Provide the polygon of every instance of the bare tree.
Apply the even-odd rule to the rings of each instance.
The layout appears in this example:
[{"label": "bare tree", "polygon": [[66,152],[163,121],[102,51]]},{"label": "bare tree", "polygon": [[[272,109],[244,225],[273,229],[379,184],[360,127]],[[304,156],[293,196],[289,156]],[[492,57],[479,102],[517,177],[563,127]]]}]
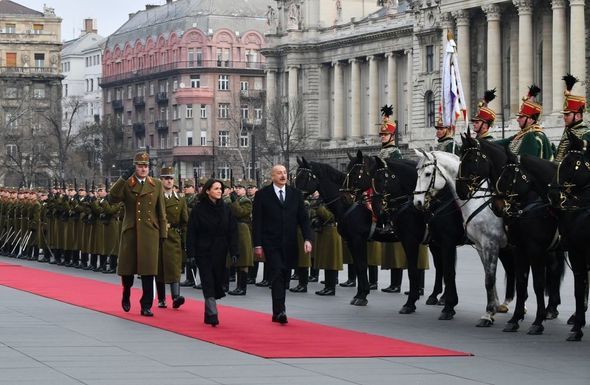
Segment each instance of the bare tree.
[{"label": "bare tree", "polygon": [[[92,161],[103,164],[105,168],[102,172],[103,176],[109,176],[114,177],[109,170],[111,166],[119,164],[124,150],[124,136],[121,124],[112,116],[108,116],[99,121],[97,121],[92,124],[88,125],[81,130],[81,149],[89,155],[88,161],[90,168],[93,168],[93,177],[97,176],[98,174],[94,166],[90,164]],[[91,158],[90,154],[94,154]]]},{"label": "bare tree", "polygon": [[278,100],[268,105],[266,131],[266,137],[262,138],[263,146],[266,150],[263,155],[270,164],[274,163],[274,159],[283,164],[290,171],[290,156],[299,150],[303,150],[306,145],[305,134],[305,130],[303,122],[303,101],[301,97],[290,99],[287,103]]}]

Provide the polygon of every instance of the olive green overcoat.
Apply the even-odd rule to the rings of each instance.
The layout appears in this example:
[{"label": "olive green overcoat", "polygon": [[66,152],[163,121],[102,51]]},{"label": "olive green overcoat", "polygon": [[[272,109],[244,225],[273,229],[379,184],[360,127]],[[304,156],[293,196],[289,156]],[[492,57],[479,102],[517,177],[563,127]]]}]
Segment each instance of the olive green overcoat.
[{"label": "olive green overcoat", "polygon": [[163,243],[163,247],[160,251],[159,269],[157,282],[171,283],[180,282],[182,263],[182,234],[186,233],[188,221],[188,213],[186,200],[174,193],[169,199],[165,199],[166,213],[166,217],[169,227],[168,232],[168,236]]}]

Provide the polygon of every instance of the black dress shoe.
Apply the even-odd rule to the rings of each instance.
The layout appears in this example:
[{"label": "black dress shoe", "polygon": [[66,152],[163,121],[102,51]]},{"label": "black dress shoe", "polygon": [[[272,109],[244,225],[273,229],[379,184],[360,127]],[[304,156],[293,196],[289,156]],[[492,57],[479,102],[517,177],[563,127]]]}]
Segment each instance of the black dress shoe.
[{"label": "black dress shoe", "polygon": [[331,288],[325,288],[323,289],[315,292],[316,295],[325,296],[334,296],[335,294],[335,289]]},{"label": "black dress shoe", "polygon": [[307,286],[301,285],[297,285],[296,287],[292,288],[289,289],[290,292],[297,293],[307,293]]},{"label": "black dress shoe", "polygon": [[290,278],[290,280],[299,280],[299,277],[297,273],[294,273]]},{"label": "black dress shoe", "polygon": [[183,287],[191,287],[195,285],[195,282],[193,280],[189,280],[187,279],[180,283],[180,286]]},{"label": "black dress shoe", "polygon": [[173,299],[173,308],[176,309],[177,309],[185,303],[185,299],[183,296],[179,296]]},{"label": "black dress shoe", "polygon": [[316,276],[310,276],[309,278],[309,282],[318,282],[318,277]]},{"label": "black dress shoe", "polygon": [[167,304],[166,304],[165,300],[160,300],[162,301],[158,301],[158,308],[167,308]]},{"label": "black dress shoe", "polygon": [[356,287],[356,281],[350,280],[347,280],[346,282],[338,284],[342,287]]},{"label": "black dress shoe", "polygon": [[276,322],[282,324],[286,324],[288,323],[288,319],[286,313],[284,312],[282,312],[278,314],[272,316],[272,322]]},{"label": "black dress shoe", "polygon": [[122,308],[125,312],[129,312],[131,307],[130,301],[129,298],[123,298],[122,301]]},{"label": "black dress shoe", "polygon": [[377,290],[378,286],[378,284],[376,283],[370,283],[369,285],[369,289],[372,290]]},{"label": "black dress shoe", "polygon": [[204,323],[213,326],[211,327],[216,327],[219,323],[218,314],[209,315],[205,314],[204,319]]},{"label": "black dress shoe", "polygon": [[141,316],[149,317],[153,317],[153,314],[151,310],[147,308],[142,308],[141,311]]},{"label": "black dress shoe", "polygon": [[194,289],[202,290],[202,284],[200,283],[193,286]]},{"label": "black dress shoe", "polygon": [[400,286],[389,286],[389,287],[381,289],[382,292],[389,293],[400,293],[401,289]]},{"label": "black dress shoe", "polygon": [[266,280],[263,280],[255,284],[255,286],[262,287],[268,287],[270,286],[270,282]]},{"label": "black dress shoe", "polygon": [[255,278],[248,278],[247,280],[247,284],[254,284],[256,283]]},{"label": "black dress shoe", "polygon": [[[418,290],[419,295],[422,296],[424,295],[424,289],[422,288]],[[410,290],[404,292],[405,295],[409,295],[410,292],[408,291]]]},{"label": "black dress shoe", "polygon": [[241,288],[237,288],[233,290],[228,292],[229,295],[239,296],[243,296],[246,295],[246,291]]}]

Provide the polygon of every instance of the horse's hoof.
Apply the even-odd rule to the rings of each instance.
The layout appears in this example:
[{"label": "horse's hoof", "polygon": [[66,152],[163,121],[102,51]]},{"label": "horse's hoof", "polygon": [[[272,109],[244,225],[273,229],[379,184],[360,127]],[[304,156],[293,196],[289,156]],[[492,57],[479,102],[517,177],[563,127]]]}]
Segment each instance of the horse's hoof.
[{"label": "horse's hoof", "polygon": [[515,332],[519,329],[519,325],[518,323],[514,323],[508,322],[505,326],[503,330],[503,332]]},{"label": "horse's hoof", "polygon": [[504,303],[500,305],[497,308],[496,312],[499,313],[508,313],[509,311],[509,306],[506,304]]},{"label": "horse's hoof", "polygon": [[350,301],[350,305],[354,305],[356,302],[357,298],[355,297]]},{"label": "horse's hoof", "polygon": [[351,302],[352,305],[357,306],[366,306],[368,304],[368,300],[363,298],[356,298],[353,303]]},{"label": "horse's hoof", "polygon": [[570,325],[574,325],[575,323],[575,314],[572,314],[567,321],[567,324]]},{"label": "horse's hoof", "polygon": [[436,296],[432,295],[428,297],[425,303],[427,305],[436,305],[438,302],[438,300]]},{"label": "horse's hoof", "polygon": [[438,319],[441,320],[451,320],[455,317],[453,316],[457,313],[453,310],[445,311],[443,310],[440,315]]},{"label": "horse's hoof", "polygon": [[572,331],[569,335],[566,340],[569,341],[576,342],[581,341],[581,340],[583,336],[583,332],[580,330],[576,330],[578,331]]},{"label": "horse's hoof", "polygon": [[483,318],[479,320],[479,321],[476,325],[476,327],[491,327],[494,323],[493,317],[492,319],[485,319]]},{"label": "horse's hoof", "polygon": [[444,296],[441,296],[439,300],[437,301],[436,305],[439,306],[444,306],[446,305],[446,301]]},{"label": "horse's hoof", "polygon": [[411,314],[415,312],[416,308],[415,306],[411,306],[405,305],[399,310],[399,314]]},{"label": "horse's hoof", "polygon": [[542,335],[544,330],[544,326],[542,325],[531,325],[527,333],[529,335]]},{"label": "horse's hoof", "polygon": [[558,310],[554,308],[547,308],[546,311],[545,320],[552,320],[557,318],[559,314]]}]

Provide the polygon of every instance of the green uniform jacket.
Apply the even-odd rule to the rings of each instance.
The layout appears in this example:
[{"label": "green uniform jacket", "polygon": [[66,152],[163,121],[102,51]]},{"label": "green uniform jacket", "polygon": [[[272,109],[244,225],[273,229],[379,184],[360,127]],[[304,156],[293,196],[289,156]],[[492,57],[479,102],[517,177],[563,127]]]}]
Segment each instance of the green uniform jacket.
[{"label": "green uniform jacket", "polygon": [[518,155],[528,154],[542,159],[551,160],[553,156],[550,142],[543,132],[541,127],[537,125],[530,125],[523,129],[518,133],[508,138],[496,141],[496,143],[508,148],[513,154]]},{"label": "green uniform jacket", "polygon": [[162,249],[160,250],[159,269],[157,279],[158,282],[169,283],[180,282],[182,263],[182,234],[186,233],[188,221],[188,212],[186,200],[174,193],[173,193],[169,199],[165,199],[166,213],[166,217],[169,227],[168,232],[168,236],[163,243]]},{"label": "green uniform jacket", "polygon": [[102,213],[99,217],[104,229],[104,234],[103,243],[104,247],[103,251],[104,255],[117,255],[119,246],[119,242],[120,228],[118,219],[118,215],[121,208],[121,204],[110,204],[106,198],[102,198],[99,202],[102,208]]},{"label": "green uniform jacket", "polygon": [[253,255],[253,249],[251,233],[251,229],[252,201],[245,196],[241,196],[237,201],[230,204],[231,209],[238,222],[238,226],[239,238],[238,242],[239,250],[239,259],[236,267],[248,267],[253,266],[254,262]]},{"label": "green uniform jacket", "polygon": [[110,193],[111,203],[123,202],[125,209],[125,213],[122,224],[119,253],[118,274],[122,276],[135,274],[146,275],[158,275],[158,260],[160,244],[160,239],[167,238],[167,228],[166,211],[162,183],[158,180],[148,176],[143,184],[139,183],[135,175],[126,180],[121,178],[112,186]]},{"label": "green uniform jacket", "polygon": [[568,132],[574,133],[578,138],[586,141],[590,144],[590,129],[583,123],[585,122],[581,122],[570,128],[566,128],[564,131],[556,152],[555,158],[555,162],[561,162],[567,153],[569,147],[569,143]]},{"label": "green uniform jacket", "polygon": [[386,161],[389,160],[401,159],[402,157],[401,151],[399,149],[392,141],[384,146],[383,146],[379,152],[378,156],[384,160]]},{"label": "green uniform jacket", "polygon": [[456,143],[452,137],[447,136],[443,138],[439,139],[436,147],[435,150],[440,151],[451,153],[455,153],[453,154],[458,155],[460,154],[460,146]]},{"label": "green uniform jacket", "polygon": [[343,270],[343,252],[342,241],[337,229],[334,216],[332,212],[328,210],[324,204],[320,204],[315,211],[316,217],[320,224],[316,231],[315,249],[316,249],[314,265],[317,269],[336,270]]}]

